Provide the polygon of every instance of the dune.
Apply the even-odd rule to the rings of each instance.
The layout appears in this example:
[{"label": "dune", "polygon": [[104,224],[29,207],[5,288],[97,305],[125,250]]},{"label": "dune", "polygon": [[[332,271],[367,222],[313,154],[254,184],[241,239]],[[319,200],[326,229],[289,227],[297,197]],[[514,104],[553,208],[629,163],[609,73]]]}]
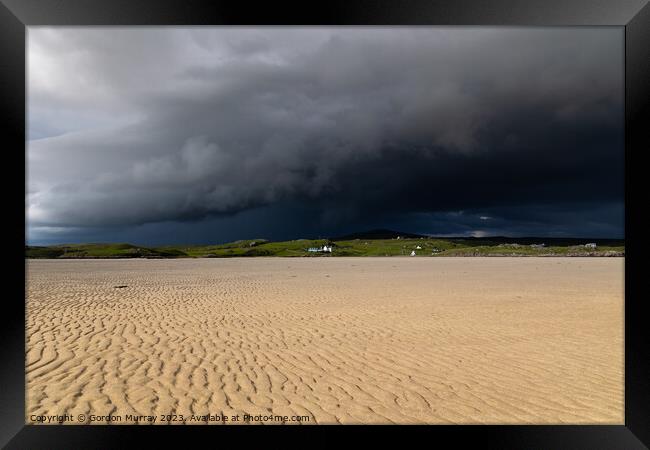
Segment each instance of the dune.
[{"label": "dune", "polygon": [[26,423],[104,424],[160,423],[189,424],[275,423],[346,424],[620,424],[624,422],[623,308],[624,258],[343,258],[261,258],[146,260],[27,260],[26,337]]}]

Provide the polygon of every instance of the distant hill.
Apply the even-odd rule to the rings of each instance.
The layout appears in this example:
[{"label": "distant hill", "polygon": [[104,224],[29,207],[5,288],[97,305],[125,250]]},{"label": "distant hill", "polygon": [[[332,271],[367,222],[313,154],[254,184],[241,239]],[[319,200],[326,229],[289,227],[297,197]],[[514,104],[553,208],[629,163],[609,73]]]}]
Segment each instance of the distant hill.
[{"label": "distant hill", "polygon": [[419,238],[424,238],[427,236],[417,234],[401,232],[385,229],[376,229],[368,231],[350,234],[342,236],[330,238],[333,241],[343,241],[359,239],[371,240],[382,239],[396,239],[397,237],[404,238],[418,239]]},{"label": "distant hill", "polygon": [[156,249],[132,245],[125,243],[112,244],[94,243],[87,244],[68,244],[53,246],[26,246],[25,251],[25,256],[29,258],[49,258],[72,259],[103,258],[170,258],[188,256],[183,252],[173,248],[165,249]]},{"label": "distant hill", "polygon": [[[174,245],[159,247],[146,247],[123,243],[110,243],[67,244],[48,246],[25,246],[25,258],[63,259],[92,258],[185,258],[189,257],[204,258],[277,256],[285,257],[378,256],[524,256],[624,256],[625,244],[623,239],[559,238],[549,238],[527,237],[523,238],[503,237],[436,237],[379,229],[328,239],[298,239],[289,241],[273,242],[262,239],[244,240],[214,245]],[[332,252],[321,252],[317,250],[328,244],[334,247]],[[585,247],[586,243],[595,243],[597,248]]]},{"label": "distant hill", "polygon": [[510,243],[514,243],[522,245],[537,245],[544,244],[548,246],[568,246],[583,245],[587,243],[595,243],[599,246],[625,246],[625,239],[590,238],[562,237],[563,238],[551,237],[517,237],[495,236],[486,237],[454,236],[437,237],[405,232],[396,231],[385,229],[376,229],[368,231],[356,233],[330,238],[331,241],[368,240],[395,239],[399,237],[402,239],[418,239],[423,238],[444,240],[459,243],[465,243],[469,245],[496,245]]},{"label": "distant hill", "polygon": [[493,236],[491,237],[446,237],[438,239],[446,239],[455,242],[460,242],[475,243],[475,245],[494,245],[510,243],[516,243],[522,245],[537,245],[544,244],[548,246],[557,246],[561,247],[568,246],[583,245],[587,243],[595,243],[599,246],[625,246],[625,239],[585,238],[568,237],[564,238],[544,237],[515,237]]}]

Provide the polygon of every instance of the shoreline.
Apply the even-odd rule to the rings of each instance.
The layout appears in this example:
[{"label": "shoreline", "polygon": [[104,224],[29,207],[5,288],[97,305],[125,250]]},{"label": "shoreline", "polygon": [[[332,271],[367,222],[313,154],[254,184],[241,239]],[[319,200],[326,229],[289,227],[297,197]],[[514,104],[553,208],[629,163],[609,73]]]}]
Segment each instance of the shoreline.
[{"label": "shoreline", "polygon": [[56,260],[60,261],[65,260],[199,260],[222,259],[270,259],[274,258],[291,259],[338,258],[368,259],[387,258],[400,258],[409,259],[416,258],[420,259],[425,258],[492,258],[496,259],[503,258],[626,258],[624,253],[616,254],[577,254],[573,255],[561,254],[528,255],[516,254],[479,254],[457,255],[421,256],[414,256],[414,257],[402,255],[386,256],[352,256],[348,255],[336,256],[284,256],[280,255],[264,256],[230,256],[208,257],[193,256],[179,257],[122,257],[118,256],[110,257],[79,257],[49,258],[27,257],[24,260]]},{"label": "shoreline", "polygon": [[465,254],[461,253],[428,255],[417,255],[413,256],[405,255],[338,255],[334,254],[320,255],[253,255],[255,256],[241,255],[205,256],[172,256],[168,257],[162,256],[85,256],[47,257],[30,257],[26,256],[24,260],[86,260],[91,259],[114,260],[122,260],[129,259],[136,260],[155,259],[173,260],[177,259],[181,260],[190,259],[226,259],[239,258],[243,259],[296,258],[310,259],[317,258],[349,258],[362,259],[366,258],[370,259],[379,258],[415,258],[547,258],[551,257],[574,258],[578,257],[587,258],[625,258],[625,251],[607,251],[605,252],[575,253],[552,253],[530,254],[506,253],[489,253],[469,252]]}]

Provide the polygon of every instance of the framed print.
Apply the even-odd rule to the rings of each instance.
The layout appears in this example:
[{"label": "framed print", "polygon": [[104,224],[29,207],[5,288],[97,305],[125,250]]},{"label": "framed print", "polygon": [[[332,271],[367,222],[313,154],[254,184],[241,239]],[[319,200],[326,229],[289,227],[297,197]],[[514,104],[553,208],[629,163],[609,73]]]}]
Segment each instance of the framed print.
[{"label": "framed print", "polygon": [[500,448],[645,448],[650,441],[647,337],[641,287],[641,158],[647,147],[650,11],[647,1],[605,2],[596,0],[537,2],[359,1],[301,5],[194,1],[1,1],[2,113],[6,141],[8,218],[25,245],[11,241],[8,286],[3,315],[2,444],[9,448],[102,448],[128,445],[134,437],[182,444],[191,436],[246,439],[258,433],[281,441],[284,433],[327,439],[342,432],[415,434],[432,442],[442,438]]}]

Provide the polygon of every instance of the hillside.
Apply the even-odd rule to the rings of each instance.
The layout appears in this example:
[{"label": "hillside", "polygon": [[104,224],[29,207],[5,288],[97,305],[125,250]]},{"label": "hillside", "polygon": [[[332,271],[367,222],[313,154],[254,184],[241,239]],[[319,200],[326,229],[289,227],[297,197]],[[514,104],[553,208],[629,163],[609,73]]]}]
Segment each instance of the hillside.
[{"label": "hillside", "polygon": [[[453,238],[413,237],[407,233],[398,233],[385,230],[376,231],[330,239],[301,239],[288,241],[272,242],[263,239],[241,240],[225,244],[151,247],[138,246],[130,244],[71,244],[48,246],[26,246],[25,253],[26,258],[51,258],[61,259],[84,258],[178,258],[195,257],[206,258],[272,256],[289,257],[382,256],[410,256],[414,251],[416,257],[429,256],[441,257],[448,256],[625,256],[624,240],[524,238]],[[308,251],[311,248],[320,248],[326,244],[332,245],[332,253]],[[383,233],[396,236],[392,238],[371,238]],[[597,243],[596,249],[584,247],[586,243]],[[350,238],[350,236],[364,236],[365,238]]]}]

